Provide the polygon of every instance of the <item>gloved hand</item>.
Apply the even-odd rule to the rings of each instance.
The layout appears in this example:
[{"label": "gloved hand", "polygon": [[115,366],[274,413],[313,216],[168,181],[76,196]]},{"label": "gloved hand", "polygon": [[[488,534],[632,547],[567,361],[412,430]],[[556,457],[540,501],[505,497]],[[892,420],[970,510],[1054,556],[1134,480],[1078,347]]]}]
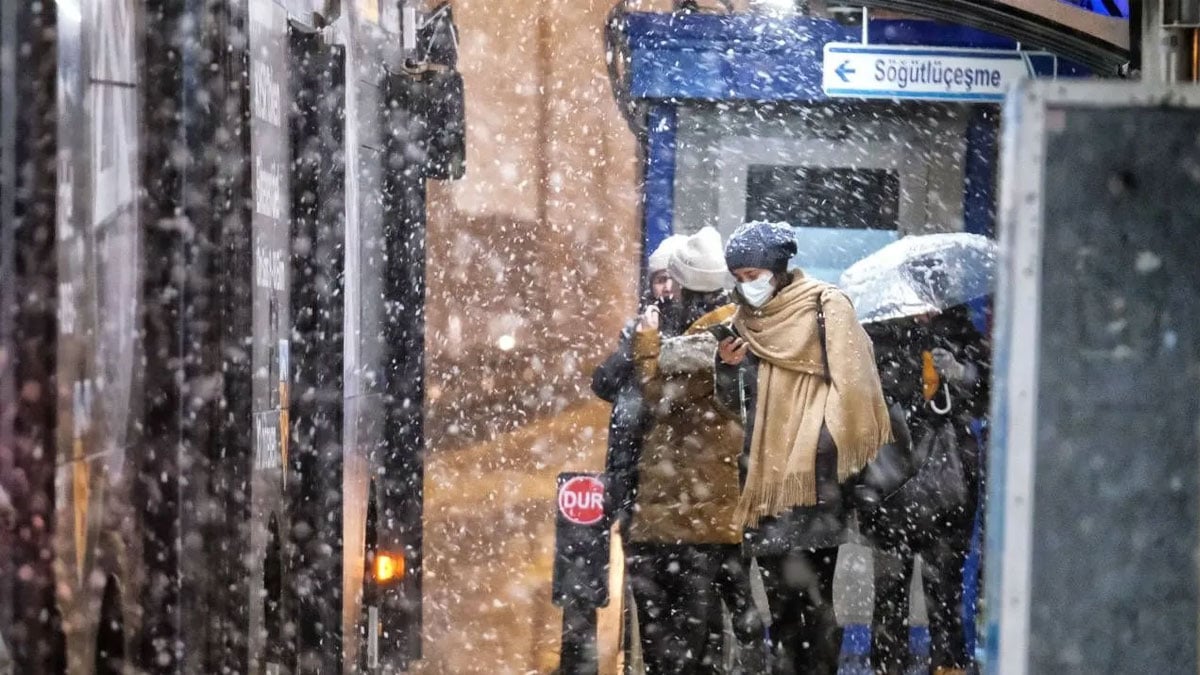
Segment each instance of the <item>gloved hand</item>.
[{"label": "gloved hand", "polygon": [[967,379],[968,371],[967,367],[956,359],[951,351],[938,347],[931,350],[931,355],[935,368],[942,377],[952,382],[959,383]]}]

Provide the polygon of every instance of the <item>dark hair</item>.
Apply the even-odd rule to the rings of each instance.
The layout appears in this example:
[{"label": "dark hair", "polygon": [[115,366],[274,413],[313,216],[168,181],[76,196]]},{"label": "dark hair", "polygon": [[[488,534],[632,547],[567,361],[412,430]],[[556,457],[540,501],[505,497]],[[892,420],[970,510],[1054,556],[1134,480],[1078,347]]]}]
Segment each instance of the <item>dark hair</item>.
[{"label": "dark hair", "polygon": [[726,291],[722,290],[703,292],[682,288],[678,300],[680,311],[678,332],[681,333],[696,320],[708,313],[722,306],[729,304],[730,300]]}]

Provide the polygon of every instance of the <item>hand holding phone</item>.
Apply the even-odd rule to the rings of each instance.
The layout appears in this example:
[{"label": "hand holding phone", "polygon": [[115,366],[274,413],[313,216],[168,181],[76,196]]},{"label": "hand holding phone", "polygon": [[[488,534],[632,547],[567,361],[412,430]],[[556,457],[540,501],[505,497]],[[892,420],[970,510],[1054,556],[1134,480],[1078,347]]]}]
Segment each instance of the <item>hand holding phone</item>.
[{"label": "hand holding phone", "polygon": [[735,339],[740,337],[736,330],[731,324],[725,323],[720,323],[708,327],[707,330],[716,338],[719,343],[727,339]]},{"label": "hand holding phone", "polygon": [[750,345],[744,340],[737,337],[727,338],[719,342],[717,352],[718,357],[721,362],[727,365],[734,366],[740,365],[745,359]]}]

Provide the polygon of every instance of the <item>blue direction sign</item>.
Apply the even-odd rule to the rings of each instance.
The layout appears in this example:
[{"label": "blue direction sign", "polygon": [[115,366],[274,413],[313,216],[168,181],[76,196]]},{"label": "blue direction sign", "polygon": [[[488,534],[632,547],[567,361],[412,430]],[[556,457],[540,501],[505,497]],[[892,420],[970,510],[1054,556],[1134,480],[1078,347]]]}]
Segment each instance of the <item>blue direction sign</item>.
[{"label": "blue direction sign", "polygon": [[825,46],[822,83],[825,94],[830,97],[976,101],[1002,101],[1007,90],[1018,81],[1035,75],[1034,61],[1055,63],[1055,56],[1047,53],[1001,50],[963,49],[831,43]]}]

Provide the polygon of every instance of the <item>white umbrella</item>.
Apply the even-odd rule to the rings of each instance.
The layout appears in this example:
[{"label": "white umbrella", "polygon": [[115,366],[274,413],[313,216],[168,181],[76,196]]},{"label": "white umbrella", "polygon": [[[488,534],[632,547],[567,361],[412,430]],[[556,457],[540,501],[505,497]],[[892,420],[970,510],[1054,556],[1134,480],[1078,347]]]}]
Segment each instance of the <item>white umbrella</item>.
[{"label": "white umbrella", "polygon": [[997,249],[995,242],[981,235],[965,233],[946,233],[905,237],[886,246],[851,266],[841,275],[840,284],[853,301],[859,318],[864,323],[872,323],[941,311],[992,293]]}]

